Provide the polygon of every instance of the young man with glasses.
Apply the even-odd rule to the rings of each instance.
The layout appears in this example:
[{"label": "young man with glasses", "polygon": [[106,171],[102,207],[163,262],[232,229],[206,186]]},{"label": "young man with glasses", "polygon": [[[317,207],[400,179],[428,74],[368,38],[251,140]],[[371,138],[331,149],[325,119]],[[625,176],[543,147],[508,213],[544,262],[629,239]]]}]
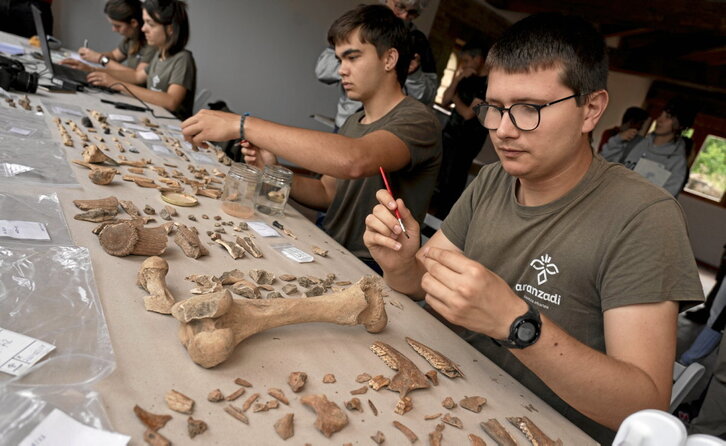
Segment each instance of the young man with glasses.
[{"label": "young man with glasses", "polygon": [[[384,271],[384,277],[392,288],[425,301],[445,319],[461,327],[461,335],[497,364],[602,444],[610,444],[621,421],[637,410],[649,408],[668,410],[671,392],[679,303],[702,300],[702,290],[680,207],[673,197],[633,172],[593,154],[588,138],[609,102],[606,87],[608,65],[604,40],[591,25],[577,18],[551,14],[530,16],[511,27],[492,48],[487,58],[489,79],[485,102],[476,112],[489,133],[501,162],[486,166],[454,206],[440,230],[419,250],[418,229],[402,200],[395,201],[382,189],[376,194],[380,203],[366,219],[365,243]],[[397,207],[412,238],[403,238],[392,209]]]}]

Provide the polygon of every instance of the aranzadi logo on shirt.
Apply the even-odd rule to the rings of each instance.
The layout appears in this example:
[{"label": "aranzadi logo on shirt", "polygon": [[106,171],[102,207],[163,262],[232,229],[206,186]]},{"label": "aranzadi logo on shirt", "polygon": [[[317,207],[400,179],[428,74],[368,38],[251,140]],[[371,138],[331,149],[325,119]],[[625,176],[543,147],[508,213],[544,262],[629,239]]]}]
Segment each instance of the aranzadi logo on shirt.
[{"label": "aranzadi logo on shirt", "polygon": [[[549,254],[545,254],[537,258],[533,259],[529,264],[537,273],[537,285],[540,286],[548,282],[551,277],[557,275],[560,271]],[[523,292],[528,294],[537,301],[544,301],[540,303],[547,309],[547,305],[543,302],[548,302],[556,305],[560,305],[561,299],[561,295],[557,293],[551,293],[530,284],[517,283],[514,288],[516,292]]]},{"label": "aranzadi logo on shirt", "polygon": [[152,79],[152,83],[150,89],[152,90],[159,91],[158,86],[160,79],[158,75],[155,75]]},{"label": "aranzadi logo on shirt", "polygon": [[547,282],[548,278],[548,275],[552,276],[558,274],[559,270],[557,266],[552,262],[552,258],[547,254],[545,254],[538,259],[536,258],[529,263],[531,267],[538,271],[537,278],[539,286]]}]

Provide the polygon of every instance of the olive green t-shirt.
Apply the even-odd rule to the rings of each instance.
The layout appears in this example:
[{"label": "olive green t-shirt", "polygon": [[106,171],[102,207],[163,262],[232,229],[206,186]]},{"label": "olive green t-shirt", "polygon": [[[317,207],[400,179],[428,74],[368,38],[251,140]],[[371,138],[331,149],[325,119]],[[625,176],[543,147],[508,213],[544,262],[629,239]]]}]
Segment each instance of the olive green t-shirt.
[{"label": "olive green t-shirt", "polygon": [[156,52],[156,48],[145,44],[135,53],[130,55],[129,53],[133,42],[129,39],[124,39],[118,47],[118,50],[123,54],[125,58],[122,64],[132,69],[136,69],[139,63],[150,63],[152,58]]},{"label": "olive green t-shirt", "polygon": [[[530,207],[520,205],[516,198],[517,180],[505,172],[499,162],[485,166],[455,205],[441,228],[445,236],[469,257],[501,276],[515,292],[579,341],[601,352],[605,352],[603,311],[627,305],[673,300],[691,304],[703,300],[703,291],[687,233],[684,215],[677,201],[669,194],[634,172],[596,156],[584,178],[566,195],[546,205]],[[465,331],[462,336],[495,363],[602,444],[611,444],[614,432],[590,420],[563,401],[506,349],[496,346],[487,336]]]},{"label": "olive green t-shirt", "polygon": [[[362,110],[348,117],[339,133],[347,137],[357,138],[379,130],[388,131],[405,143],[410,153],[411,161],[402,169],[395,172],[386,172],[395,198],[402,198],[419,223],[423,221],[431,198],[441,162],[441,129],[438,121],[428,107],[416,100],[407,96],[389,112],[385,116],[370,124],[360,123],[366,111]],[[363,242],[363,234],[365,230],[365,219],[377,203],[375,195],[378,190],[385,187],[380,174],[365,178],[350,180],[337,180],[335,195],[323,222],[323,228],[329,235],[359,258],[370,259],[370,254]]]},{"label": "olive green t-shirt", "polygon": [[196,66],[191,52],[187,50],[183,50],[163,60],[159,57],[160,53],[156,52],[147,69],[147,86],[150,90],[166,92],[171,84],[177,84],[186,88],[187,92],[181,104],[177,110],[171,110],[171,112],[182,120],[188,118],[192,113],[196,84]]}]

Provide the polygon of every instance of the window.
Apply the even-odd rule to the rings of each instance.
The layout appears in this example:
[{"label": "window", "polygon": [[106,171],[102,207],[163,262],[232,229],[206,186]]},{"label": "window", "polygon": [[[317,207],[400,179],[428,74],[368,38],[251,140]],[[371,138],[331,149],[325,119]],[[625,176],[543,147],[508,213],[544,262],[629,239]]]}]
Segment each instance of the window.
[{"label": "window", "polygon": [[443,73],[439,88],[438,88],[435,100],[436,104],[441,104],[443,99],[443,95],[446,89],[448,88],[452,81],[457,68],[458,63],[458,59],[455,53],[452,52],[449,57],[446,68]]},{"label": "window", "polygon": [[708,135],[705,139],[700,149],[692,166],[688,182],[685,188],[686,191],[695,195],[717,202],[721,202],[726,191],[726,138],[719,137],[714,135]]}]

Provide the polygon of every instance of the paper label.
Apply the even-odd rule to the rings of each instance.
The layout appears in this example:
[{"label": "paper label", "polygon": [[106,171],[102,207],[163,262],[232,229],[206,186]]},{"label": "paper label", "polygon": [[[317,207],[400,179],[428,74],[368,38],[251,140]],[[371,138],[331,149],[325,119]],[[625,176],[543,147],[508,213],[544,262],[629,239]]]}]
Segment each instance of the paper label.
[{"label": "paper label", "polygon": [[163,145],[155,144],[153,145],[152,146],[152,150],[157,153],[161,155],[164,155],[169,156],[173,155],[171,151],[165,146]]},{"label": "paper label", "polygon": [[274,228],[270,226],[263,222],[247,222],[248,226],[256,232],[263,237],[279,237],[280,235]]},{"label": "paper label", "polygon": [[133,116],[118,114],[109,114],[108,116],[108,120],[114,121],[131,122],[135,122],[135,118]]},{"label": "paper label", "polygon": [[86,445],[123,446],[127,445],[130,440],[129,436],[93,428],[79,422],[55,407],[52,412],[32,430],[30,434],[20,442],[18,446],[53,446]]},{"label": "paper label", "polygon": [[9,132],[18,134],[23,136],[27,136],[34,132],[33,131],[32,129],[27,129],[15,127],[9,128]]},{"label": "paper label", "polygon": [[147,131],[139,131],[138,134],[140,136],[144,139],[147,140],[160,140],[160,137],[156,133]]},{"label": "paper label", "polygon": [[215,164],[215,162],[209,155],[199,152],[192,151],[188,151],[189,154],[192,159],[198,163],[205,164]]},{"label": "paper label", "polygon": [[141,125],[132,123],[128,123],[124,125],[124,128],[133,129],[131,130],[145,131],[148,129],[147,128]]},{"label": "paper label", "polygon": [[16,239],[45,240],[51,240],[44,223],[38,222],[20,221],[0,220],[0,237],[8,237]]},{"label": "paper label", "polygon": [[660,164],[654,161],[642,157],[635,166],[634,171],[638,173],[650,181],[658,186],[663,186],[671,175],[671,172],[666,169]]},{"label": "paper label", "polygon": [[53,105],[52,108],[53,113],[58,115],[59,114],[67,114],[76,116],[80,117],[84,117],[84,116],[83,112],[75,109],[72,109],[66,108],[62,106],[57,105]]},{"label": "paper label", "polygon": [[306,263],[313,262],[314,258],[311,254],[307,253],[292,245],[288,243],[283,243],[279,244],[274,244],[270,246],[281,254],[289,259],[299,263]]},{"label": "paper label", "polygon": [[6,329],[0,328],[0,371],[17,376],[31,367],[44,356],[55,348],[53,345]]}]

